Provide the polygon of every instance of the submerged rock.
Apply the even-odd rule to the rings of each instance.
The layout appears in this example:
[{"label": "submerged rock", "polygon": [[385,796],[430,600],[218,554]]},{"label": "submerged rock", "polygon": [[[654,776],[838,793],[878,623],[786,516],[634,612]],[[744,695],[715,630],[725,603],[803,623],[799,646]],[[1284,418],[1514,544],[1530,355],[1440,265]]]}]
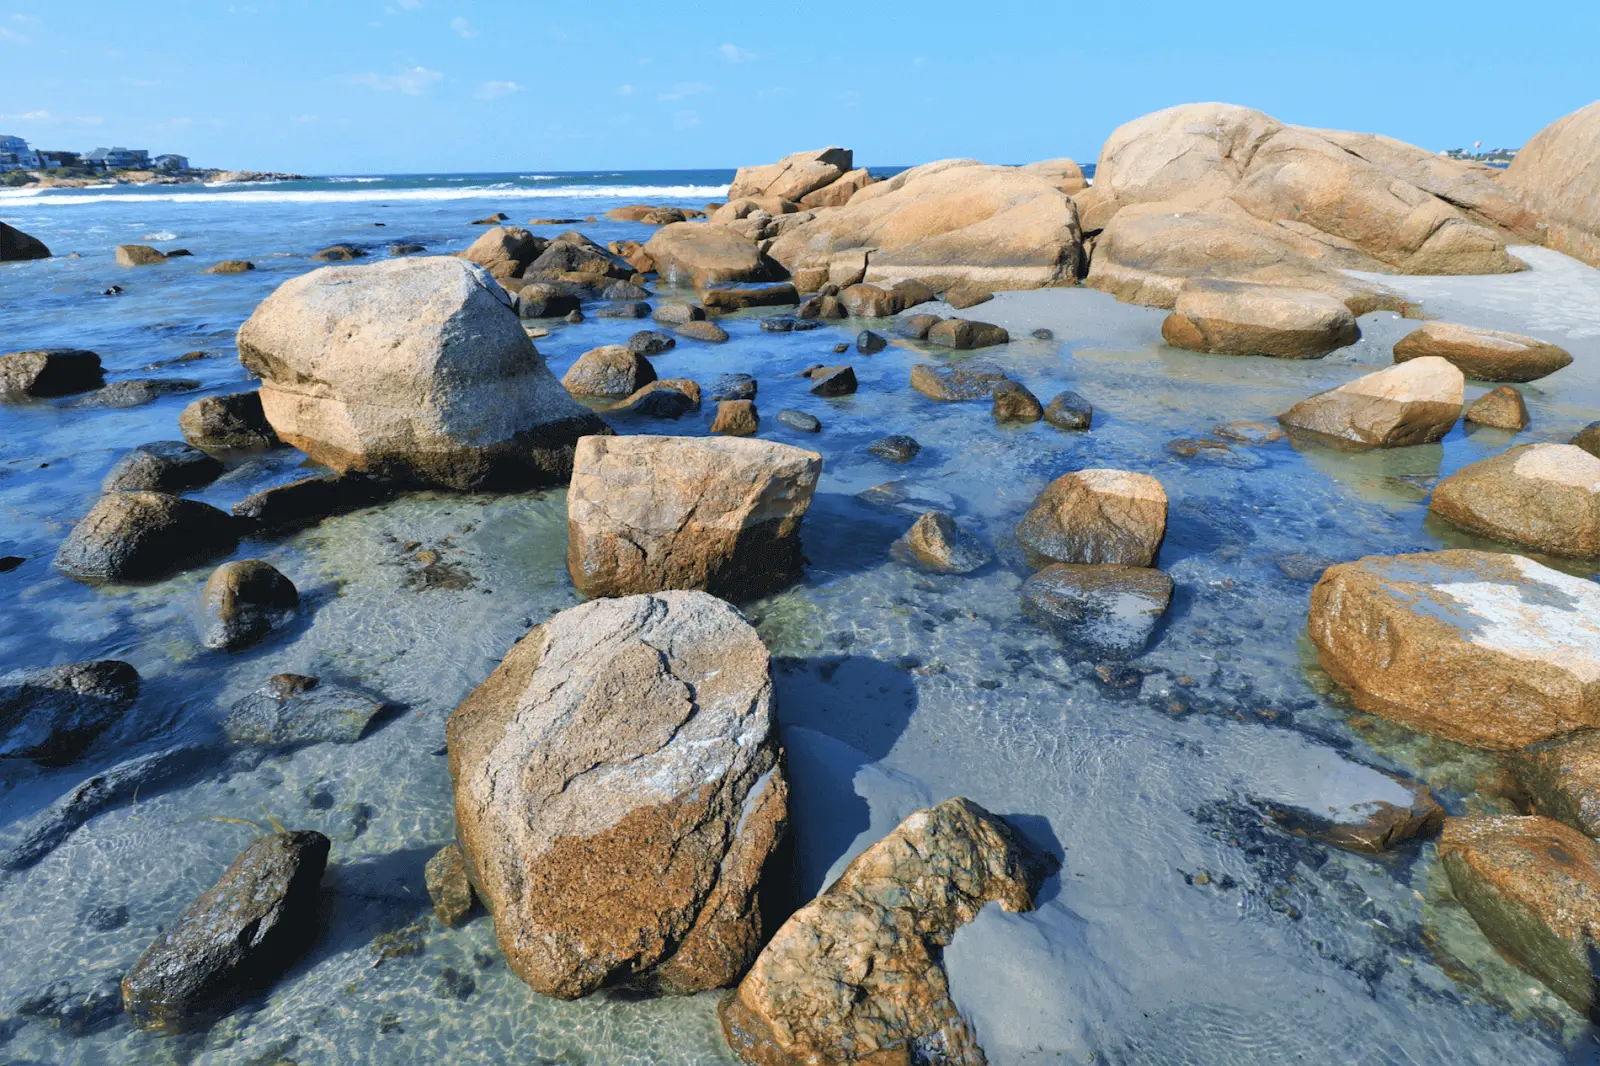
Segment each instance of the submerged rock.
[{"label": "submerged rock", "polygon": [[73,577],[86,580],[134,581],[158,578],[230,551],[237,545],[240,533],[237,523],[230,515],[206,504],[158,492],[115,492],[102,497],[73,529],[56,554],[55,566]]},{"label": "submerged rock", "polygon": [[424,873],[425,884],[433,906],[435,916],[443,926],[452,927],[463,924],[471,913],[476,897],[470,882],[464,857],[459,845],[453,843],[441,849],[426,863]]},{"label": "submerged rock", "polygon": [[747,437],[755,435],[759,428],[759,413],[753,401],[747,400],[725,400],[718,403],[710,430],[714,434],[735,437]]},{"label": "submerged rock", "polygon": [[1351,691],[1357,706],[1408,727],[1483,749],[1511,750],[1580,729],[1600,727],[1600,584],[1568,576],[1517,555],[1459,550],[1370,557],[1330,567],[1312,590],[1308,629],[1324,670]]},{"label": "submerged rock", "polygon": [[776,932],[734,994],[719,1009],[729,1047],[752,1066],[804,1063],[848,1064],[937,1063],[947,1066],[982,1066],[986,1061],[974,1033],[953,1002],[941,950],[991,901],[1011,912],[1029,911],[1045,871],[1003,822],[968,799],[956,798],[911,815],[888,835],[857,857],[824,893],[797,912]]},{"label": "submerged rock", "polygon": [[228,562],[217,568],[208,580],[204,592],[202,644],[211,649],[234,651],[250,646],[292,618],[299,604],[298,592],[292,582],[271,565],[261,560],[249,559]]},{"label": "submerged rock", "polygon": [[121,973],[118,969],[86,974],[78,973],[55,979],[38,991],[18,999],[13,1007],[18,1016],[38,1019],[73,1037],[79,1037],[109,1028],[120,1019],[122,1012],[120,987]]},{"label": "submerged rock", "polygon": [[878,458],[897,463],[908,463],[920,453],[922,446],[918,441],[907,435],[896,434],[876,440],[867,446],[867,451]]},{"label": "submerged rock", "polygon": [[1093,407],[1088,401],[1075,391],[1065,391],[1054,397],[1044,409],[1043,417],[1046,422],[1059,429],[1071,431],[1084,431],[1091,427],[1093,415]]},{"label": "submerged rock", "polygon": [[1284,430],[1278,425],[1250,420],[1236,420],[1214,426],[1212,432],[1218,437],[1227,440],[1252,445],[1264,445],[1282,440],[1285,436]]},{"label": "submerged rock", "polygon": [[448,256],[389,260],[355,268],[315,270],[284,283],[257,308],[238,333],[241,363],[262,377],[261,399],[267,417],[280,437],[338,473],[361,472],[392,482],[468,490],[559,484],[568,476],[577,437],[610,431],[599,418],[572,399],[545,366],[511,310],[505,292],[480,267]]},{"label": "submerged rock", "polygon": [[1529,423],[1529,414],[1522,394],[1510,385],[1502,385],[1478,398],[1467,409],[1464,416],[1466,422],[1515,433],[1527,427]]},{"label": "submerged rock", "polygon": [[1441,357],[1452,363],[1467,377],[1483,381],[1523,383],[1546,376],[1570,364],[1573,357],[1561,347],[1526,336],[1441,322],[1428,322],[1397,342],[1393,348],[1394,362],[1400,363],[1423,357]]},{"label": "submerged rock", "polygon": [[1519,785],[1530,801],[1533,811],[1571,826],[1591,837],[1600,836],[1600,730],[1585,730],[1571,735],[1531,745],[1513,755],[1511,763]]},{"label": "submerged rock", "polygon": [[233,506],[233,515],[251,523],[257,532],[276,533],[316,524],[324,519],[346,513],[384,501],[392,495],[392,490],[380,482],[359,474],[312,476],[267,488],[247,496]]},{"label": "submerged rock", "polygon": [[189,404],[179,416],[179,428],[185,440],[197,448],[222,451],[276,448],[281,442],[265,416],[259,390],[232,394],[204,397]]},{"label": "submerged rock", "polygon": [[102,483],[102,491],[107,493],[123,491],[153,491],[175,494],[201,487],[212,482],[224,472],[223,464],[208,454],[181,441],[158,441],[136,447],[125,454],[111,469]]},{"label": "submerged rock", "polygon": [[594,437],[581,440],[568,497],[568,570],[578,591],[591,597],[617,596],[668,589],[701,589],[734,601],[761,597],[786,586],[798,576],[801,564],[799,531],[822,468],[818,454],[775,442],[740,439],[633,436],[612,438]]},{"label": "submerged rock", "polygon": [[221,261],[206,269],[203,273],[212,274],[241,274],[255,270],[256,266],[253,262],[246,260],[231,259]]},{"label": "submerged rock", "polygon": [[990,396],[1001,383],[1008,380],[1004,372],[998,368],[984,364],[917,364],[911,369],[910,382],[913,389],[934,400],[952,402],[975,400]]},{"label": "submerged rock", "polygon": [[1454,426],[1462,411],[1464,376],[1453,365],[1438,357],[1424,357],[1367,375],[1302,401],[1278,417],[1281,424],[1289,431],[1306,435],[1312,440],[1348,450],[1405,446],[1438,441]]},{"label": "submerged rock", "polygon": [[900,561],[934,573],[965,574],[981,568],[989,562],[993,555],[976,538],[961,530],[950,514],[940,511],[928,511],[921,515],[907,532],[892,545],[891,554]]},{"label": "submerged rock", "polygon": [[129,379],[113,382],[75,401],[75,406],[117,409],[130,409],[151,404],[163,396],[194,391],[203,385],[200,381],[192,379]]},{"label": "submerged rock", "polygon": [[92,351],[62,348],[20,351],[0,356],[0,402],[67,395],[99,388],[103,382],[103,372],[99,356]]},{"label": "submerged rock", "polygon": [[1318,358],[1361,339],[1355,317],[1341,300],[1317,291],[1215,279],[1197,279],[1187,282],[1178,295],[1173,311],[1162,324],[1162,337],[1173,347],[1218,354],[1267,356],[1296,359]]},{"label": "submerged rock", "polygon": [[1166,532],[1168,501],[1162,483],[1147,475],[1112,469],[1089,469],[1063,475],[1051,483],[1037,498],[1017,528],[1017,537],[1026,553],[1043,565],[1050,562],[1096,564],[1107,563],[1138,567],[1153,567]]},{"label": "submerged rock", "polygon": [[821,430],[822,424],[816,416],[792,409],[784,409],[779,411],[776,417],[779,422],[800,432],[815,433]]},{"label": "submerged rock", "polygon": [[1172,579],[1161,570],[1137,566],[1055,563],[1034,574],[1024,585],[1022,595],[1023,613],[1045,625],[1075,653],[1090,660],[1125,659],[1142,654],[1174,594]]},{"label": "submerged rock", "polygon": [[147,949],[122,981],[123,1004],[135,1025],[147,1030],[174,1031],[227,1011],[247,995],[267,987],[306,952],[319,934],[318,907],[321,881],[331,846],[327,837],[312,831],[293,831],[258,838],[226,870],[217,884],[192,903]]},{"label": "submerged rock", "polygon": [[1600,950],[1600,844],[1567,826],[1543,817],[1482,816],[1447,819],[1438,850],[1453,893],[1503,955],[1544,983],[1580,1013],[1593,1014],[1598,1005],[1596,950]]},{"label": "submerged rock", "polygon": [[314,261],[331,262],[345,262],[365,257],[366,252],[358,247],[340,244],[328,247],[311,256]]},{"label": "submerged rock", "polygon": [[372,721],[385,709],[386,703],[358,690],[322,685],[317,678],[282,673],[234,704],[223,723],[223,731],[234,744],[280,748],[328,742],[348,744],[358,741]]},{"label": "submerged rock", "polygon": [[100,734],[131,708],[140,689],[140,676],[130,664],[116,660],[99,660],[39,669],[14,671],[0,676],[0,759],[25,758],[52,765],[69,763]]},{"label": "submerged rock", "polygon": [[[1435,836],[1445,820],[1445,812],[1428,787],[1421,782],[1339,759],[1332,781],[1327,783],[1330,794],[1316,797],[1319,802],[1307,807],[1276,801],[1266,802],[1266,813],[1280,828],[1362,854],[1383,854],[1411,841]],[[1358,775],[1378,779],[1379,791],[1367,793],[1359,779],[1347,782],[1341,779]],[[1320,783],[1313,778],[1308,784],[1313,788]],[[1352,800],[1351,791],[1363,798]]]},{"label": "submerged rock", "polygon": [[1462,468],[1439,482],[1429,504],[1430,513],[1479,536],[1561,556],[1584,558],[1600,557],[1600,459],[1573,445],[1535,444],[1519,446]]},{"label": "submerged rock", "polygon": [[730,985],[749,964],[764,938],[759,894],[768,863],[787,829],[787,788],[771,716],[772,691],[767,650],[736,609],[704,592],[669,592],[585,602],[534,628],[450,717],[447,735],[460,843],[474,882],[495,918],[495,933],[512,971],[542,994],[571,999],[617,983],[670,994],[685,994]]}]

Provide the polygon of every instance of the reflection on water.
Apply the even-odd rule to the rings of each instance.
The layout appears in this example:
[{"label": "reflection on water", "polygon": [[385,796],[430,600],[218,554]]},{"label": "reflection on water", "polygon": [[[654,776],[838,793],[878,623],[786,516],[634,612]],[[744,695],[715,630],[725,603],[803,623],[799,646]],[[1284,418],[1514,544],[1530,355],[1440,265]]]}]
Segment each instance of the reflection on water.
[{"label": "reflection on water", "polygon": [[[755,375],[764,436],[821,450],[826,470],[803,534],[809,565],[803,584],[747,608],[774,655],[780,724],[793,761],[799,886],[807,893],[910,810],[958,793],[1040,828],[1066,864],[1035,915],[986,914],[950,948],[951,979],[1000,1063],[1041,1057],[1134,1063],[1561,1062],[1588,1046],[1578,1017],[1497,956],[1442,888],[1430,846],[1377,862],[1264,827],[1255,803],[1290,788],[1348,799],[1347,758],[1424,778],[1453,812],[1498,808],[1494,760],[1353,713],[1318,669],[1302,637],[1309,584],[1329,561],[1468,542],[1423,520],[1435,479],[1505,446],[1504,436],[1455,429],[1440,445],[1353,455],[1281,442],[1184,459],[1164,446],[1234,419],[1262,419],[1385,361],[1410,322],[1369,315],[1360,346],[1313,364],[1200,356],[1159,346],[1160,314],[1085,291],[1003,295],[968,315],[1056,335],[984,353],[1045,399],[1070,387],[1096,406],[1090,433],[994,424],[984,403],[936,405],[907,388],[910,366],[942,355],[902,342],[875,356],[831,354],[853,327],[776,335],[737,315],[727,345],[683,343],[653,360],[661,376]],[[105,656],[130,660],[146,680],[139,707],[70,769],[0,766],[0,848],[81,778],[129,756],[190,742],[214,751],[199,769],[96,816],[38,864],[0,878],[0,1061],[64,1063],[727,1063],[710,994],[685,1001],[602,997],[570,1004],[536,998],[500,963],[489,918],[449,931],[431,923],[421,865],[453,832],[442,728],[450,710],[529,626],[576,601],[565,573],[565,493],[470,497],[418,493],[238,551],[279,567],[303,592],[302,621],[242,654],[204,651],[193,618],[207,568],[147,586],[84,587],[51,571],[49,557],[126,447],[175,436],[180,395],[127,411],[50,403],[0,407],[0,552],[27,559],[0,580],[0,670]],[[50,243],[85,257],[0,267],[0,349],[68,344],[99,350],[112,374],[196,377],[216,393],[246,386],[230,343],[233,328],[312,251],[386,221],[373,244],[422,237],[440,252],[463,248],[486,204],[110,204],[48,209]],[[333,838],[324,934],[314,952],[264,998],[206,1032],[175,1040],[134,1033],[115,1010],[114,979],[257,832],[276,822]],[[1159,477],[1173,502],[1161,563],[1178,584],[1172,612],[1146,655],[1108,676],[1070,658],[1017,609],[1024,570],[1010,531],[1049,479],[1082,467],[1126,467]],[[1495,288],[1538,279],[1599,298],[1596,274],[1535,253],[1532,276],[1421,282],[1431,310],[1566,341],[1578,362],[1527,392],[1534,426],[1518,440],[1563,440],[1600,407],[1600,298],[1545,323],[1500,306]],[[360,742],[264,756],[225,750],[218,724],[233,702],[284,670],[379,692],[393,707]],[[999,562],[968,577],[925,575],[888,560],[887,547],[914,519],[920,499],[950,508],[999,552]],[[197,496],[223,507],[266,485],[304,474],[296,453],[245,460]],[[583,351],[649,324],[595,318],[537,342],[558,376]],[[110,267],[109,247],[159,230],[196,258],[128,272]],[[833,401],[810,396],[799,370],[843,358],[855,366],[860,391]],[[873,457],[865,446],[888,433],[910,433],[924,448],[904,467]],[[705,432],[710,406],[675,423],[617,421],[622,432]],[[434,588],[417,576],[426,549],[472,580]],[[785,406],[816,414],[822,433],[797,434],[772,417]],[[246,256],[262,269],[239,277],[200,274],[214,259]],[[603,222],[580,227],[597,240],[644,237],[647,227]],[[610,204],[553,200],[537,210],[582,216]],[[860,492],[899,478],[907,504]],[[211,357],[143,371],[194,349]]]}]

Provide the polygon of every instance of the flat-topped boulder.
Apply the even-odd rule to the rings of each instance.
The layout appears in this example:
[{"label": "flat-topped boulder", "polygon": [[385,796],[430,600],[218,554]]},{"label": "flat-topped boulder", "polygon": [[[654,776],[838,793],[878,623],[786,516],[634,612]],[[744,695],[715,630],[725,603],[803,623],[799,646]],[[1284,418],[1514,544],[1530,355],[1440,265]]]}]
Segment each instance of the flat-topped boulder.
[{"label": "flat-topped boulder", "polygon": [[824,893],[798,911],[778,930],[720,1012],[728,1045],[751,1066],[814,1063],[872,1066],[926,1062],[957,1066],[983,1066],[986,1060],[976,1034],[953,1002],[941,950],[991,901],[1010,913],[1031,910],[1045,867],[1002,821],[969,800],[956,798],[915,813],[853,861]]},{"label": "flat-topped boulder", "polygon": [[1595,266],[1600,266],[1600,101],[1596,101],[1552,123],[1531,138],[1517,153],[1500,180],[1506,189],[1537,213],[1545,228],[1542,243]]},{"label": "flat-topped boulder", "polygon": [[769,657],[759,637],[734,607],[704,592],[681,591],[592,601],[562,612],[531,630],[451,715],[446,732],[459,840],[472,883],[494,917],[495,933],[510,969],[541,994],[570,999],[616,984],[672,995],[728,986],[746,969],[764,939],[759,890],[770,859],[787,830],[787,790],[773,720]]},{"label": "flat-topped boulder", "polygon": [[1425,357],[1441,357],[1452,363],[1467,377],[1492,382],[1528,382],[1548,375],[1570,364],[1573,357],[1561,347],[1527,336],[1442,322],[1429,322],[1403,337],[1393,348],[1394,361],[1398,363]]},{"label": "flat-topped boulder", "polygon": [[1226,280],[1196,279],[1188,281],[1178,295],[1173,311],[1162,324],[1162,336],[1172,347],[1228,355],[1258,355],[1296,359],[1319,358],[1337,349],[1355,343],[1361,336],[1355,317],[1341,300],[1317,291]]},{"label": "flat-topped boulder", "polygon": [[1312,396],[1279,415],[1279,423],[1291,433],[1316,442],[1347,450],[1408,446],[1439,441],[1460,418],[1464,394],[1464,378],[1459,369],[1439,357],[1424,357],[1370,374]]},{"label": "flat-topped boulder", "polygon": [[769,197],[790,201],[800,201],[803,197],[829,186],[853,169],[853,153],[848,149],[830,146],[824,149],[792,153],[773,164],[739,168],[729,188],[728,197],[729,202],[744,198]]},{"label": "flat-topped boulder", "polygon": [[68,395],[100,388],[104,379],[100,357],[92,351],[66,348],[31,349],[0,355],[0,401],[12,401]]},{"label": "flat-topped boulder", "polygon": [[1373,556],[1329,567],[1312,590],[1308,630],[1324,669],[1350,691],[1358,707],[1414,729],[1484,749],[1515,750],[1535,742],[1600,725],[1600,585],[1560,573],[1521,556],[1463,549],[1394,556]]},{"label": "flat-topped boulder", "polygon": [[44,242],[5,223],[0,221],[0,262],[8,262],[51,258],[51,252]]},{"label": "flat-topped boulder", "polygon": [[1483,537],[1574,559],[1600,557],[1600,458],[1570,444],[1533,444],[1516,447],[1458,470],[1438,483],[1429,504],[1430,512],[1456,526]]},{"label": "flat-topped boulder", "polygon": [[755,241],[725,225],[686,222],[666,225],[658,230],[644,246],[644,251],[654,262],[663,284],[694,287],[701,289],[727,284],[767,280],[774,275],[770,264]]},{"label": "flat-topped boulder", "polygon": [[599,397],[625,397],[657,379],[657,374],[648,359],[624,345],[607,345],[584,352],[562,378],[562,385],[574,396]]},{"label": "flat-topped boulder", "polygon": [[54,566],[71,576],[86,581],[139,581],[159,578],[233,550],[242,531],[233,516],[201,502],[154,491],[113,492],[102,497],[74,527],[56,553]]},{"label": "flat-topped boulder", "polygon": [[1153,567],[1166,532],[1168,500],[1161,482],[1147,475],[1117,469],[1088,469],[1066,474],[1053,481],[1037,498],[1017,528],[1017,539],[1035,564],[1042,566],[1055,562],[1090,564],[1119,564],[1135,567]]},{"label": "flat-topped boulder", "polygon": [[580,436],[609,431],[598,417],[575,402],[546,367],[511,308],[509,296],[481,267],[453,257],[422,257],[384,261],[367,266],[319,269],[285,282],[254,311],[237,335],[241,362],[262,378],[261,402],[267,419],[281,438],[337,472],[358,471],[392,482],[458,489],[510,488],[562,483],[570,473],[572,449]]},{"label": "flat-topped boulder", "polygon": [[784,587],[797,578],[801,565],[799,530],[822,469],[819,454],[784,444],[754,439],[624,436],[584,438],[579,444],[568,494],[568,568],[577,590],[588,596],[618,596],[669,589],[701,589],[734,601],[761,597]]},{"label": "flat-topped boulder", "polygon": [[1453,894],[1500,953],[1545,984],[1581,1014],[1592,1014],[1600,1003],[1600,976],[1595,959],[1600,947],[1600,844],[1566,825],[1547,818],[1495,815],[1447,819],[1437,848]]},{"label": "flat-topped boulder", "polygon": [[154,264],[164,262],[168,259],[167,255],[151,246],[129,244],[117,246],[115,250],[115,260],[119,266],[130,267]]}]

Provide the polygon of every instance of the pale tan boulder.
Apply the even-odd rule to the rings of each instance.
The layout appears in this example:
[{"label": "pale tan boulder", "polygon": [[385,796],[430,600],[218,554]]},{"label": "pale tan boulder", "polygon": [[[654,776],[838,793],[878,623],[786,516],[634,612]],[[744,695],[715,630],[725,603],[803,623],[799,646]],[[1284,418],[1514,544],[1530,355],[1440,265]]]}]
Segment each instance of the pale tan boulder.
[{"label": "pale tan boulder", "polygon": [[1354,316],[1343,302],[1332,296],[1309,290],[1232,281],[1195,279],[1186,283],[1162,328],[1163,338],[1173,347],[1228,355],[1260,355],[1295,359],[1318,358],[1360,340],[1360,331]]},{"label": "pale tan boulder", "polygon": [[458,253],[459,257],[483,266],[496,279],[519,277],[545,250],[550,242],[519,227],[495,226],[485,231],[468,249]]},{"label": "pale tan boulder", "polygon": [[790,201],[798,201],[808,194],[831,184],[853,168],[853,156],[849,149],[830,147],[826,149],[793,153],[770,165],[739,168],[728,192],[728,201],[749,197],[775,197]]},{"label": "pale tan boulder", "polygon": [[1544,444],[1522,445],[1464,467],[1438,482],[1430,502],[1430,512],[1458,527],[1487,538],[1561,556],[1580,558],[1600,557],[1600,459],[1572,444]]},{"label": "pale tan boulder", "polygon": [[1537,213],[1546,228],[1543,244],[1591,264],[1600,267],[1600,101],[1596,101],[1552,123],[1529,140],[1519,151],[1503,175],[1502,184]]},{"label": "pale tan boulder", "polygon": [[545,366],[509,304],[509,297],[482,267],[454,257],[414,257],[358,266],[318,269],[285,282],[257,308],[237,333],[241,363],[262,379],[260,406],[278,437],[340,473],[355,471],[398,482],[461,489],[564,483],[570,472],[572,450],[580,436],[610,432],[600,419],[572,399]]},{"label": "pale tan boulder", "polygon": [[942,1066],[982,1066],[986,1061],[977,1036],[953,1002],[941,950],[991,901],[1011,912],[1030,911],[1045,869],[1004,822],[969,800],[956,798],[915,813],[852,862],[824,893],[797,912],[778,930],[720,1013],[729,1047],[752,1066],[785,1066],[803,1063],[834,1066],[938,1063]]},{"label": "pale tan boulder", "polygon": [[1412,728],[1483,749],[1510,750],[1600,724],[1600,585],[1564,574],[1517,555],[1451,550],[1390,557],[1372,556],[1328,568],[1312,591],[1308,630],[1324,670],[1351,691],[1358,707]]},{"label": "pale tan boulder", "polygon": [[568,568],[577,590],[588,596],[614,596],[671,589],[700,588],[729,600],[753,599],[785,587],[798,576],[802,559],[798,534],[822,469],[819,454],[779,443],[748,438],[627,436],[587,438],[579,443],[568,499]]},{"label": "pale tan boulder", "polygon": [[1443,322],[1428,322],[1401,339],[1393,348],[1394,361],[1398,363],[1421,357],[1434,356],[1446,359],[1459,368],[1467,377],[1485,381],[1528,382],[1562,369],[1572,362],[1572,356],[1560,347],[1528,336]]},{"label": "pale tan boulder", "polygon": [[1042,566],[1052,562],[1083,563],[1114,563],[1137,567],[1154,567],[1166,530],[1168,499],[1161,482],[1147,475],[1112,469],[1088,469],[1066,474],[1056,479],[1041,493],[1019,524],[1016,535],[1031,563]]},{"label": "pale tan boulder", "polygon": [[769,655],[755,631],[731,605],[699,591],[595,600],[564,611],[530,631],[451,715],[446,732],[459,841],[472,884],[494,917],[495,934],[511,970],[541,994],[570,999],[619,983],[651,992],[687,994],[732,984],[750,963],[764,938],[758,891],[767,865],[787,829],[787,790],[773,722]]},{"label": "pale tan boulder", "polygon": [[873,183],[873,178],[865,168],[858,168],[847,172],[829,184],[806,194],[799,201],[801,207],[811,209],[844,206],[857,192]]},{"label": "pale tan boulder", "polygon": [[684,222],[665,226],[658,230],[644,246],[643,253],[653,261],[664,284],[706,288],[727,283],[768,280],[772,272],[770,265],[756,242],[725,225]]},{"label": "pale tan boulder", "polygon": [[1073,159],[1063,157],[1055,159],[1044,160],[1025,165],[1021,169],[1040,174],[1053,181],[1061,191],[1070,196],[1083,192],[1090,186],[1080,166]]},{"label": "pale tan boulder", "polygon": [[628,397],[658,378],[653,365],[642,355],[623,345],[606,345],[583,353],[562,378],[562,384],[573,396],[594,397]]},{"label": "pale tan boulder", "polygon": [[1511,385],[1501,385],[1475,400],[1467,409],[1463,417],[1467,423],[1486,426],[1514,433],[1527,427],[1531,418],[1522,394]]},{"label": "pale tan boulder", "polygon": [[845,206],[820,213],[814,220],[785,232],[774,241],[768,253],[793,274],[821,275],[842,287],[863,280],[874,283],[916,278],[941,291],[966,281],[996,289],[1023,289],[1076,284],[1084,254],[1075,205],[1048,175],[1023,168],[963,165],[922,168],[861,189]]},{"label": "pale tan boulder", "polygon": [[1309,397],[1278,416],[1284,428],[1307,439],[1349,450],[1405,446],[1438,441],[1454,426],[1460,415],[1464,396],[1464,378],[1460,371],[1443,359],[1430,356],[1385,369]]},{"label": "pale tan boulder", "polygon": [[773,196],[751,196],[730,200],[707,216],[710,223],[725,225],[748,218],[758,213],[768,216],[777,216],[795,213],[800,210],[799,205],[791,201]]}]

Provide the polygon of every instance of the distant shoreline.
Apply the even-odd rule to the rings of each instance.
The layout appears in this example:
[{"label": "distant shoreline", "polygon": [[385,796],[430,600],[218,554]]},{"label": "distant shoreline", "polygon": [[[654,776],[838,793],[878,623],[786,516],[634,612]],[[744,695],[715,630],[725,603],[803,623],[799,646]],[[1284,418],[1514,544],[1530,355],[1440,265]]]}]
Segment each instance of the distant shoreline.
[{"label": "distant shoreline", "polygon": [[0,179],[0,185],[16,188],[76,188],[118,185],[162,185],[228,183],[259,183],[306,180],[304,175],[289,173],[206,169],[171,172],[148,170],[128,170],[102,174],[55,174],[48,171],[31,171],[15,172]]}]

